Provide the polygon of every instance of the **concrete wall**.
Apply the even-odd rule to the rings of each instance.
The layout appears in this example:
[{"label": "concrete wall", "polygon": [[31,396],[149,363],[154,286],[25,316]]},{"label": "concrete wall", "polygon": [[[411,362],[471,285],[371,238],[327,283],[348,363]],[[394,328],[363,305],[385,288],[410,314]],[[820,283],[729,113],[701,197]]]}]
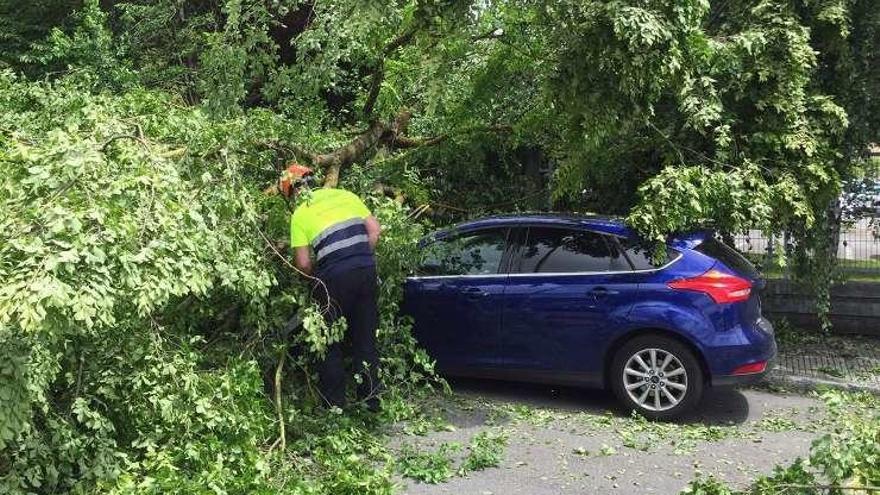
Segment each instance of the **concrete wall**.
[{"label": "concrete wall", "polygon": [[[880,335],[880,283],[866,282],[848,282],[833,287],[831,297],[831,318],[835,332]],[[795,325],[809,327],[818,327],[814,299],[803,289],[789,280],[769,280],[765,289],[761,294],[763,313],[772,319],[784,317]]]}]

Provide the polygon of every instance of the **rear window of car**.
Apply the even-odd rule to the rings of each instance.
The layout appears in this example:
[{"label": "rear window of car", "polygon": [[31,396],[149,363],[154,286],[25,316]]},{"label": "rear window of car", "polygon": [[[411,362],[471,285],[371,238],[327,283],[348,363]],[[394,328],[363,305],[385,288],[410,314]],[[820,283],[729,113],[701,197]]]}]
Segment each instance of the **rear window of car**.
[{"label": "rear window of car", "polygon": [[633,270],[649,270],[662,267],[674,259],[678,256],[678,252],[667,246],[665,250],[659,257],[655,256],[655,251],[653,245],[635,240],[624,238],[619,238],[620,244],[633,266]]},{"label": "rear window of car", "polygon": [[743,256],[737,251],[714,237],[708,236],[706,240],[696,247],[697,251],[720,261],[729,268],[735,271],[740,275],[755,279],[760,278],[760,274],[756,268]]}]

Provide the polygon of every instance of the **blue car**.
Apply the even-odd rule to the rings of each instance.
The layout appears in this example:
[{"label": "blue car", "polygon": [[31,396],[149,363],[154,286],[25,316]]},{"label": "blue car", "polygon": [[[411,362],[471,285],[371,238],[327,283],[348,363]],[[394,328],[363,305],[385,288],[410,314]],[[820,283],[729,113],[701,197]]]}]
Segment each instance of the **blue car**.
[{"label": "blue car", "polygon": [[762,316],[758,292],[765,284],[757,271],[744,257],[705,231],[673,237],[667,244],[665,256],[655,256],[656,249],[643,242],[619,220],[601,217],[552,215],[491,216],[435,233],[424,240],[425,262],[406,283],[404,311],[415,319],[414,333],[443,374],[592,387],[610,388],[626,407],[652,419],[673,418],[698,405],[705,387],[729,386],[753,381],[762,377],[777,352],[772,325]]}]

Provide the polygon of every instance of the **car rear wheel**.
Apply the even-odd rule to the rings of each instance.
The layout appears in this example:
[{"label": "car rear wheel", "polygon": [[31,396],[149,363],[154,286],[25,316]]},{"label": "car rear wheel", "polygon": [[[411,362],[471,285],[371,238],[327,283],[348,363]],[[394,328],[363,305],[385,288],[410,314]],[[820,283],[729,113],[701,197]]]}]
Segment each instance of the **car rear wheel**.
[{"label": "car rear wheel", "polygon": [[688,347],[674,339],[658,335],[645,335],[631,340],[623,345],[614,356],[610,372],[610,384],[617,397],[626,407],[652,419],[667,419],[679,416],[698,404],[702,396],[704,384],[703,374],[695,355]]}]

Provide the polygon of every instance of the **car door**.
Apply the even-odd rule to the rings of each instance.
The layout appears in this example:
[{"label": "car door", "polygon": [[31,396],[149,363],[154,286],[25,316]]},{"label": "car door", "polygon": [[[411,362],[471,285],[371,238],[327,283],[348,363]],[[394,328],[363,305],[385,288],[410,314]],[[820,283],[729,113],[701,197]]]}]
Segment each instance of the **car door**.
[{"label": "car door", "polygon": [[505,297],[502,355],[506,366],[514,370],[525,371],[540,380],[543,372],[549,381],[584,383],[599,380],[601,375],[603,342],[623,323],[638,291],[638,281],[630,263],[614,237],[575,227],[538,227],[529,227],[523,234],[511,264],[511,273]]},{"label": "car door", "polygon": [[469,369],[497,367],[500,362],[500,330],[503,298],[507,280],[508,228],[492,228],[454,234],[437,240],[426,247],[426,260],[418,275],[407,280],[405,291],[405,311],[414,318],[414,332],[418,340],[436,361],[439,369],[448,373]]}]

